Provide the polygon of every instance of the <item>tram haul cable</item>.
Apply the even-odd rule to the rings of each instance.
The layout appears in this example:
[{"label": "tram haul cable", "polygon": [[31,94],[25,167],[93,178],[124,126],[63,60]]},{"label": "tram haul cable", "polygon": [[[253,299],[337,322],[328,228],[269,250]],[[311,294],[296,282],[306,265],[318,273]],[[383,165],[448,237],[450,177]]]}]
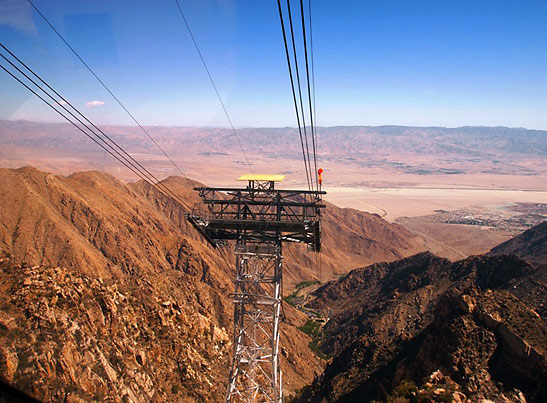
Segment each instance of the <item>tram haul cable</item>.
[{"label": "tram haul cable", "polygon": [[174,161],[153,137],[141,124],[120,100],[94,71],[83,59],[53,25],[39,9],[35,5],[32,0],[27,0],[34,9],[64,43],[80,61],[95,78],[112,97],[134,122],[147,136],[153,143],[180,173],[183,176],[187,178],[186,174],[183,171]]},{"label": "tram haul cable", "polygon": [[243,147],[238,133],[235,128],[225,105],[220,94],[213,78],[208,67],[206,62],[194,36],[186,17],[178,0],[175,0],[176,5],[193,43],[204,68],[211,83],[215,93],[226,117],[229,123],[232,132],[235,136],[246,162],[250,169],[253,174],[254,174],[253,166],[250,162],[245,152]]},{"label": "tram haul cable", "polygon": [[306,157],[303,134],[302,129],[300,122],[300,115],[295,88],[289,49],[288,47],[286,33],[281,4],[280,0],[277,0],[278,7],[280,20],[282,31],[289,74],[293,98],[294,105],[296,116],[301,146],[305,168],[306,176],[307,181],[309,190],[311,191],[310,171],[308,167],[308,160]]},{"label": "tram haul cable", "polygon": [[296,43],[294,33],[293,21],[292,16],[290,4],[290,0],[287,0],[287,7],[291,37],[292,46],[293,52],[293,56],[297,80],[298,95],[299,99],[304,135],[308,168],[309,168],[310,174],[311,187],[313,191],[313,169],[311,165],[311,161],[310,154],[309,145],[306,126],[305,115],[305,111],[303,103],[303,99],[301,87],[300,73],[298,65],[298,58],[296,50]]},{"label": "tram haul cable", "polygon": [[[305,60],[306,72],[306,76],[308,95],[309,110],[310,116],[312,136],[312,142],[314,162],[314,169],[316,180],[317,189],[319,189],[318,180],[318,174],[316,150],[315,138],[314,117],[314,113],[312,109],[312,97],[310,85],[310,79],[308,57],[307,45],[305,25],[304,9],[303,0],[300,0],[301,17],[302,25]],[[310,10],[310,16],[311,14],[311,8]]]},{"label": "tram haul cable", "polygon": [[[29,67],[2,44],[0,42],[0,46],[5,50],[26,69],[39,80],[59,98],[55,98],[51,93],[30,77],[4,55],[0,53],[0,56],[5,60],[39,90],[54,102],[53,105],[32,88],[13,72],[0,63],[0,67],[13,78],[47,105],[112,156],[137,176],[168,197],[178,204],[187,212],[191,211],[190,207],[169,188],[147,169],[130,155],[120,146],[88,119],[76,108],[63,97]],[[65,103],[83,118],[81,119],[73,113],[62,103]],[[110,140],[111,144],[98,134],[90,125]],[[56,108],[56,106],[61,107],[65,113]],[[70,117],[64,113],[70,114]]]},{"label": "tram haul cable", "polygon": [[[291,0],[286,0],[286,12],[290,29],[290,37],[292,52],[289,52],[289,48],[285,26],[283,8],[281,4],[281,0],[277,0],[280,21],[281,25],[290,80],[293,97],[294,105],[301,142],[303,156],[309,188],[319,191],[320,187],[318,174],[317,151],[317,141],[315,99],[315,77],[313,61],[313,40],[311,26],[312,22],[311,11],[311,0],[308,1],[309,24],[309,30],[306,29],[306,24],[305,9],[303,0],[299,1],[300,5],[299,9],[300,15],[296,21],[300,20],[302,31],[301,45],[303,50],[304,63],[305,67],[305,95],[302,93],[299,64],[299,56],[297,50],[297,43],[291,9]],[[309,115],[310,128],[311,134],[311,141],[308,141],[308,131],[306,125],[306,115]],[[308,53],[308,34],[309,36],[309,43],[312,48]],[[310,63],[311,65],[311,78],[310,75]],[[305,110],[304,103],[307,104]],[[303,128],[300,124],[301,119]],[[293,73],[293,64],[295,72]]]}]

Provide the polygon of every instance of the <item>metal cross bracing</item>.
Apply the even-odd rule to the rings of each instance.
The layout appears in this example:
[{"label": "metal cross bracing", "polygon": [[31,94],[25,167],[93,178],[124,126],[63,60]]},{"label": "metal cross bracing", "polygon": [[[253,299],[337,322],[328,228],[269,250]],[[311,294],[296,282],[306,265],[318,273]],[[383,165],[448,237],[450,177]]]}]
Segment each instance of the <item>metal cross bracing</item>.
[{"label": "metal cross bracing", "polygon": [[262,401],[271,402],[279,402],[282,398],[282,382],[279,364],[279,324],[282,298],[281,291],[281,255],[280,244],[270,246],[237,244],[236,249],[236,268],[235,291],[232,295],[234,306],[234,339],[233,357],[226,397],[227,402],[237,401],[250,402]]},{"label": "metal cross bracing", "polygon": [[[279,363],[279,329],[282,299],[282,242],[305,242],[310,250],[319,251],[321,246],[320,210],[324,207],[320,198],[326,192],[299,190],[277,190],[273,184],[282,179],[259,180],[254,176],[245,188],[220,188],[200,187],[196,188],[207,207],[206,211],[198,210],[188,216],[191,223],[215,246],[227,240],[235,240],[236,271],[234,292],[231,296],[234,306],[233,356],[225,402],[282,402],[282,374]],[[267,179],[271,176],[259,176]]]}]

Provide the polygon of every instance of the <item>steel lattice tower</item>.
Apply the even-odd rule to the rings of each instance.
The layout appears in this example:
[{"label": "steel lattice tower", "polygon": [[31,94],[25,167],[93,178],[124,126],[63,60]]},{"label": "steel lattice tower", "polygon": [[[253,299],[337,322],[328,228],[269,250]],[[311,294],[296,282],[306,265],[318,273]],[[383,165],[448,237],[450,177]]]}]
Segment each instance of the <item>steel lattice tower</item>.
[{"label": "steel lattice tower", "polygon": [[324,207],[321,200],[322,191],[288,190],[275,189],[275,182],[279,182],[285,177],[281,175],[245,175],[237,180],[249,181],[247,188],[214,188],[202,187],[196,188],[208,208],[206,212],[196,211],[189,215],[189,220],[215,247],[225,240],[235,240],[236,271],[235,278],[235,292],[231,295],[234,305],[233,356],[225,402],[282,402],[282,374],[279,362],[279,330],[282,300],[282,242],[297,242],[306,243],[311,251],[320,251],[320,209]]}]

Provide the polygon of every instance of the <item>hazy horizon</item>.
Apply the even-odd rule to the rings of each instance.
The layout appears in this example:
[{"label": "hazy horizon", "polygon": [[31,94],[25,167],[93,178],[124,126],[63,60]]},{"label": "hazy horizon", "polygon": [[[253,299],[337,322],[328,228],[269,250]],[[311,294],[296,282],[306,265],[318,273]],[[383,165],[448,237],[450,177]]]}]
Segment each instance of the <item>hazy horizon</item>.
[{"label": "hazy horizon", "polygon": [[[535,128],[519,126],[487,125],[465,125],[449,126],[427,125],[423,126],[391,124],[387,123],[385,124],[371,125],[367,124],[353,125],[355,124],[325,126],[319,125],[313,127],[317,129],[330,129],[340,127],[366,127],[373,128],[390,127],[411,128],[430,129],[428,128],[451,129],[473,128],[502,129],[519,129],[533,131],[547,131],[547,129]],[[146,125],[146,124],[142,127],[180,128],[213,129],[232,130],[230,126],[182,125],[169,125],[171,124]],[[71,124],[65,121],[52,122],[24,119],[0,119],[0,121],[19,122],[26,122],[38,124],[58,124],[71,126]],[[298,126],[235,126],[235,130],[244,129],[292,129],[297,130]],[[114,126],[128,128],[140,128],[134,124],[107,124],[99,124],[99,126]],[[306,127],[311,127],[307,125]]]}]

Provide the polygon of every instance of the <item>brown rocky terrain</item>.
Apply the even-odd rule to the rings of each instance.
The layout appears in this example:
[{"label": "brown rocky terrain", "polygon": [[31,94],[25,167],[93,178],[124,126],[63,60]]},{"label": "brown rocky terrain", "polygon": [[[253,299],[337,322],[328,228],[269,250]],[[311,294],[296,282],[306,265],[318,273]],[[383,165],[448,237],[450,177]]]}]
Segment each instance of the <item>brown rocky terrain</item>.
[{"label": "brown rocky terrain", "polygon": [[339,208],[331,203],[325,202],[326,206],[322,218],[322,239],[321,266],[320,271],[316,263],[314,254],[307,253],[301,246],[288,244],[285,250],[285,266],[289,270],[285,270],[285,281],[289,287],[302,280],[317,280],[324,281],[345,273],[351,269],[364,265],[384,261],[393,261],[425,250],[424,240],[398,224],[389,223],[376,214],[372,214],[349,208]]},{"label": "brown rocky terrain", "polygon": [[152,287],[125,286],[85,275],[69,269],[34,266],[16,265],[4,257],[2,264],[2,307],[0,322],[2,345],[0,356],[3,377],[18,388],[47,401],[139,401],[219,398],[224,392],[216,380],[223,373],[230,344],[226,330],[215,325],[211,318],[191,310],[191,305],[171,301]]},{"label": "brown rocky terrain", "polygon": [[521,234],[493,248],[489,253],[493,255],[500,254],[514,254],[528,261],[547,264],[547,221],[545,221],[527,230]]},{"label": "brown rocky terrain", "polygon": [[[229,249],[213,250],[186,221],[182,208],[143,182],[124,184],[113,177],[97,171],[76,173],[67,177],[55,176],[28,167],[15,170],[0,169],[0,248],[4,257],[1,263],[0,332],[0,376],[10,383],[44,401],[196,401],[222,401],[231,351],[232,306],[228,294],[232,291],[233,257]],[[325,215],[322,274],[326,279],[355,265],[394,259],[414,253],[420,246],[420,240],[399,226],[390,224],[376,216],[330,205]],[[290,393],[308,383],[323,369],[324,362],[308,348],[310,337],[298,328],[306,322],[306,315],[285,304],[286,319],[282,326],[282,361],[286,393]],[[288,285],[318,277],[313,256],[299,244],[286,249],[286,276]],[[197,182],[172,176],[164,181],[190,205],[200,201],[192,188]]]},{"label": "brown rocky terrain", "polygon": [[[124,185],[113,177],[96,171],[77,173],[66,178],[43,173],[30,167],[16,170],[0,170],[0,200],[7,200],[0,207],[1,226],[0,231],[0,247],[19,261],[60,266],[79,267],[85,262],[95,264],[102,275],[117,276],[120,270],[150,270],[172,264],[164,259],[166,254],[170,259],[178,252],[175,247],[181,234],[190,239],[194,247],[205,249],[201,237],[185,220],[183,209],[141,181]],[[321,274],[316,266],[314,254],[310,254],[300,245],[288,245],[285,254],[285,280],[288,288],[298,281],[316,278],[329,279],[354,267],[380,261],[391,261],[424,250],[423,241],[403,227],[383,221],[379,216],[350,209],[342,209],[327,203],[323,224],[323,252],[321,258]],[[171,177],[163,181],[191,206],[201,201],[192,188],[199,183],[184,178]]]},{"label": "brown rocky terrain", "polygon": [[352,271],[344,278],[328,283],[316,291],[308,306],[331,316],[316,339],[319,349],[333,357],[324,372],[299,395],[298,401],[359,401],[382,400],[402,402],[427,401],[518,401],[541,402],[547,392],[547,324],[545,320],[545,292],[547,266],[533,265],[515,256],[477,256],[453,263],[426,252],[395,262],[377,264]]}]

